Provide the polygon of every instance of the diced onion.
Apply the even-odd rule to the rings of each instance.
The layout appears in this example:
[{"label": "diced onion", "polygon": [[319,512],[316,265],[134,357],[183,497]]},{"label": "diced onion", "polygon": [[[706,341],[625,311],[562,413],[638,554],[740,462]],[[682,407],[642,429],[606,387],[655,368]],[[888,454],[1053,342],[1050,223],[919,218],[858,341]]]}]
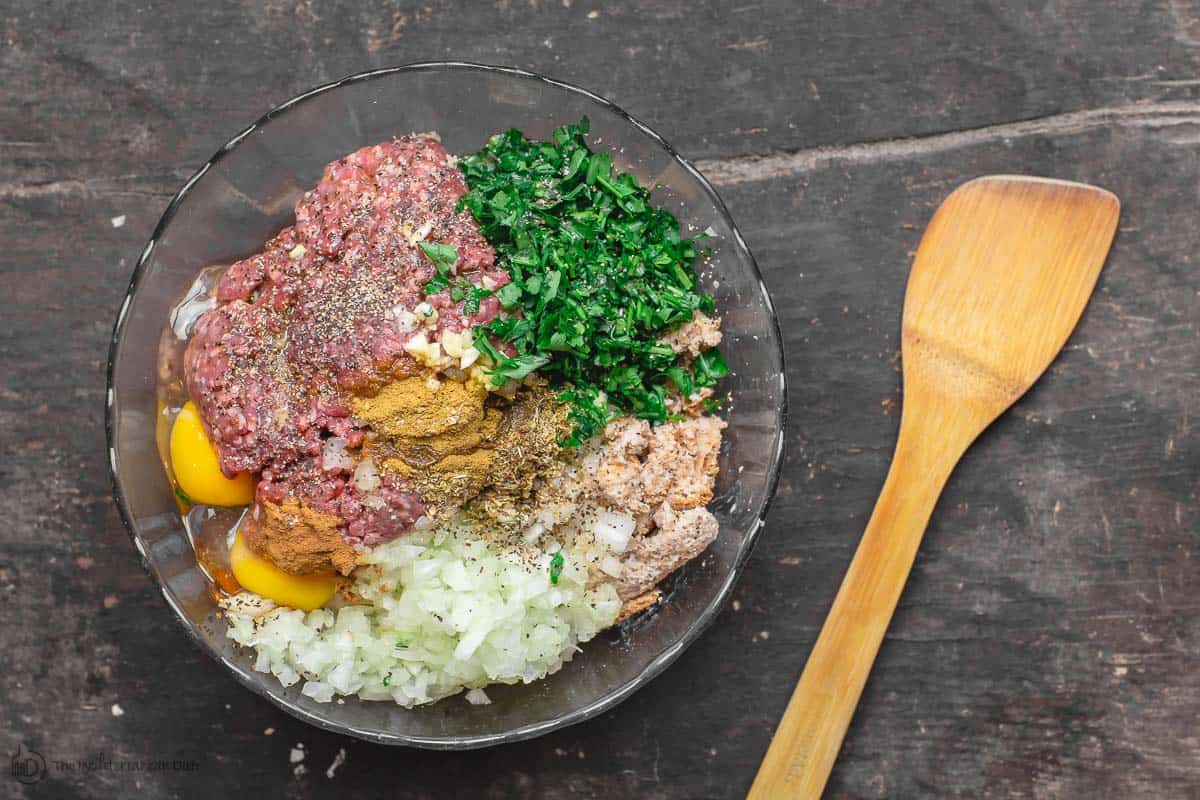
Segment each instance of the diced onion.
[{"label": "diced onion", "polygon": [[626,548],[636,526],[636,522],[633,517],[627,514],[621,514],[607,510],[602,510],[599,515],[593,527],[593,534],[597,540],[604,542],[613,552],[622,553]]},{"label": "diced onion", "polygon": [[354,468],[354,460],[346,453],[346,440],[340,437],[333,437],[323,442],[322,459],[322,466],[325,471],[349,470]]},{"label": "diced onion", "polygon": [[[223,601],[230,639],[257,651],[256,670],[273,673],[284,685],[300,684],[301,692],[319,702],[331,702],[339,695],[356,695],[362,699],[392,701],[408,708],[490,683],[529,683],[561,668],[578,650],[578,646],[614,621],[622,603],[611,582],[588,585],[597,554],[567,547],[557,562],[548,555],[533,562],[483,539],[472,529],[450,521],[377,546],[359,556],[363,569],[355,573],[354,589],[364,602],[310,611],[270,605],[247,592]],[[470,702],[485,703],[485,692],[469,692]],[[589,550],[608,552],[588,538]]]},{"label": "diced onion", "polygon": [[353,478],[355,487],[361,492],[367,493],[379,488],[381,481],[375,465],[372,459],[368,458],[359,462],[354,472]]},{"label": "diced onion", "polygon": [[443,330],[441,337],[441,346],[443,351],[449,356],[456,359],[461,357],[463,353],[462,341],[462,337],[461,333],[450,330]]},{"label": "diced onion", "polygon": [[467,702],[473,705],[488,705],[492,702],[484,690],[479,688],[475,688],[467,692],[465,696]]},{"label": "diced onion", "polygon": [[614,556],[610,554],[603,557],[600,562],[599,566],[601,570],[608,575],[615,578],[620,578],[622,571],[622,563]]}]

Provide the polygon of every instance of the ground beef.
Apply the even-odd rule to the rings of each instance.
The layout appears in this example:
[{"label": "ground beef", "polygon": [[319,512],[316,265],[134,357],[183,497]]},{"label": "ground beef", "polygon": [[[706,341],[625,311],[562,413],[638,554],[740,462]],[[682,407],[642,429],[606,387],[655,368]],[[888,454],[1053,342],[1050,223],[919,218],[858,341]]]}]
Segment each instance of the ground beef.
[{"label": "ground beef", "polygon": [[[403,346],[420,332],[433,341],[445,330],[460,331],[488,321],[500,311],[496,299],[488,296],[470,316],[445,290],[427,298],[422,289],[436,270],[419,245],[424,241],[455,246],[458,276],[493,289],[508,283],[508,274],[494,266],[494,254],[469,213],[456,211],[457,201],[468,190],[462,175],[440,142],[425,136],[408,136],[360,150],[327,166],[319,183],[295,204],[295,224],[278,233],[261,252],[231,265],[216,288],[217,306],[199,319],[185,355],[186,382],[228,475],[243,471],[261,471],[258,500],[279,503],[291,498],[343,519],[348,542],[370,545],[392,538],[411,525],[424,510],[419,498],[392,479],[363,498],[342,469],[325,469],[322,460],[323,441],[336,436],[352,448],[362,443],[365,427],[351,416],[345,397],[420,370]],[[439,311],[432,327],[412,322],[411,312],[424,300]]]}]

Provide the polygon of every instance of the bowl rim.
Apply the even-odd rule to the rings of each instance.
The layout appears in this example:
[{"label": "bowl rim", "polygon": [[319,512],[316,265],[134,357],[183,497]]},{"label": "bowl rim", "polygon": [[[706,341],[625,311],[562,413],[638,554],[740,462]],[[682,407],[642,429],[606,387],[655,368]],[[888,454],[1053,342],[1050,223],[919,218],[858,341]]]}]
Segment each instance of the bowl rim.
[{"label": "bowl rim", "polygon": [[[238,682],[292,716],[321,729],[375,743],[438,750],[468,750],[529,739],[588,720],[616,706],[661,673],[711,625],[726,604],[762,530],[779,483],[788,415],[787,377],[782,334],[774,306],[755,259],[725,205],[708,180],[661,135],[606,98],[581,87],[525,69],[472,62],[435,60],[414,62],[355,73],[301,93],[276,106],[229,140],[186,181],[168,204],[137,261],[113,327],[106,364],[105,432],[112,492],[123,525],[145,571],[155,581],[178,622],[198,648],[228,668]],[[231,663],[198,635],[148,558],[127,502],[119,474],[116,435],[114,375],[118,349],[123,338],[126,316],[157,243],[193,186],[217,163],[255,130],[313,97],[349,85],[399,73],[439,70],[462,70],[492,73],[541,83],[584,96],[634,126],[651,139],[697,181],[732,232],[734,245],[747,258],[779,344],[776,362],[781,392],[763,502],[757,517],[744,536],[728,574],[714,597],[678,639],[653,658],[639,674],[592,702],[559,716],[497,733],[462,736],[428,736],[361,730],[312,713],[268,692],[242,669]]]}]

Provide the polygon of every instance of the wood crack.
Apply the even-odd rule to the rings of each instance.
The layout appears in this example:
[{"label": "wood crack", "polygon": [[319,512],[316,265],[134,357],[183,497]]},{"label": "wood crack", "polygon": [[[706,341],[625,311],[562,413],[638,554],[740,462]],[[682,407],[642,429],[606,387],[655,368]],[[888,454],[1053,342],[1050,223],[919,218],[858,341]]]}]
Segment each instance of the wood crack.
[{"label": "wood crack", "polygon": [[1042,135],[1075,133],[1111,125],[1158,128],[1200,123],[1200,102],[1170,102],[1100,108],[1052,115],[1026,120],[913,137],[809,148],[757,155],[699,160],[694,165],[715,185],[732,185],[788,177],[826,167],[833,163],[866,164],[911,158],[996,141]]}]

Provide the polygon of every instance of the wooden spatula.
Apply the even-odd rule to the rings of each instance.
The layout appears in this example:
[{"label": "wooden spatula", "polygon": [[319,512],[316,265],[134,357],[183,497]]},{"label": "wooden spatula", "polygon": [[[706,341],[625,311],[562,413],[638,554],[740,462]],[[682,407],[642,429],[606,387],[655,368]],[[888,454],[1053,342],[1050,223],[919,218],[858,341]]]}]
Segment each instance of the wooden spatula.
[{"label": "wooden spatula", "polygon": [[1116,229],[1120,201],[1108,191],[1082,184],[1019,176],[990,176],[973,180],[954,191],[935,213],[923,237],[908,282],[902,322],[903,412],[892,465],[859,547],[751,789],[749,798],[819,798],[905,583],[931,512],[954,466],[974,439],[1037,380],[1066,342],[1092,292]]}]

